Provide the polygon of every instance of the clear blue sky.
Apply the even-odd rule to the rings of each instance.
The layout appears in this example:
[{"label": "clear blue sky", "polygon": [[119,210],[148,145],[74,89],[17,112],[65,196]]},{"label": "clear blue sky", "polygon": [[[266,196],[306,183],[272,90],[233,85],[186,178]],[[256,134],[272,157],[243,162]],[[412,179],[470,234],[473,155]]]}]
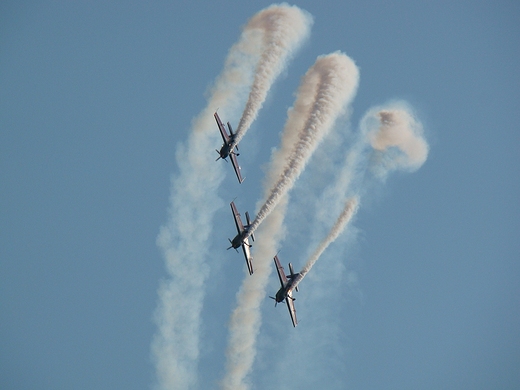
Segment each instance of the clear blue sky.
[{"label": "clear blue sky", "polygon": [[[360,67],[360,83],[350,122],[354,130],[367,109],[396,98],[408,100],[418,111],[431,147],[428,160],[417,173],[393,175],[366,199],[356,217],[351,234],[340,237],[304,282],[298,295],[299,326],[293,330],[286,310],[265,299],[258,354],[251,378],[253,388],[346,389],[515,389],[520,387],[520,157],[519,114],[520,90],[520,5],[512,1],[402,1],[388,2],[302,1],[295,4],[315,16],[311,37],[272,90],[263,111],[241,144],[241,163],[247,180],[239,187],[230,168],[219,194],[225,206],[217,213],[204,306],[199,367],[199,388],[214,388],[223,375],[229,316],[244,272],[242,257],[224,249],[235,231],[227,203],[236,196],[240,209],[253,210],[261,195],[261,184],[270,149],[275,146],[301,77],[319,55],[342,50]],[[191,121],[206,105],[205,91],[221,71],[226,54],[250,16],[272,3],[231,1],[203,2],[3,2],[0,6],[0,312],[0,389],[150,389],[155,381],[150,345],[157,328],[152,319],[157,303],[157,288],[167,272],[155,239],[167,218],[171,175],[177,173],[175,154],[178,143],[187,140]],[[308,246],[296,225],[280,258],[302,266]],[[328,266],[337,257],[345,258],[343,271],[335,276]],[[278,288],[274,273],[270,290]]]}]

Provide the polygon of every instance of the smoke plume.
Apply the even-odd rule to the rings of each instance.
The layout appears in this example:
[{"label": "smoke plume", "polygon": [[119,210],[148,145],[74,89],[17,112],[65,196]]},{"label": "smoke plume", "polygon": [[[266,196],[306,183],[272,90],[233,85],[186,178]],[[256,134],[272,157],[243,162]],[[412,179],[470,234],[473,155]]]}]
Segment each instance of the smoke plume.
[{"label": "smoke plume", "polygon": [[288,118],[283,130],[281,148],[272,154],[270,166],[264,186],[266,190],[264,204],[253,223],[254,229],[258,228],[255,250],[255,278],[245,278],[237,295],[237,306],[231,316],[227,354],[226,374],[222,382],[223,389],[247,389],[249,385],[246,378],[250,372],[256,353],[256,338],[261,324],[260,303],[265,297],[265,290],[272,268],[272,258],[284,236],[283,222],[287,207],[289,190],[324,135],[329,131],[337,117],[344,111],[353,98],[357,88],[359,75],[358,70],[352,60],[343,54],[338,52],[325,56],[320,56],[304,77],[299,88],[294,106],[288,113]]},{"label": "smoke plume", "polygon": [[401,101],[388,104],[386,106],[373,108],[365,115],[362,121],[362,130],[373,149],[373,160],[371,164],[372,171],[376,177],[384,180],[389,172],[396,170],[414,171],[421,167],[426,160],[429,148],[423,134],[423,127],[421,123],[415,116],[410,106],[406,103]]},{"label": "smoke plume", "polygon": [[[332,243],[351,221],[358,209],[361,198],[370,196],[369,190],[373,189],[375,185],[384,183],[389,173],[394,170],[414,171],[424,163],[427,157],[428,145],[423,135],[423,126],[406,102],[392,102],[392,103],[370,109],[363,118],[356,138],[346,152],[344,162],[334,182],[327,187],[317,203],[317,221],[313,225],[314,234],[321,230],[321,226],[330,220],[330,215],[340,215],[331,230],[312,254],[301,271],[301,275],[296,281],[296,285],[306,276],[330,243]],[[316,322],[312,329],[300,329],[298,337],[292,337],[281,347],[286,349],[285,357],[274,363],[277,372],[273,374],[274,379],[269,385],[274,388],[283,387],[283,383],[287,383],[286,376],[288,371],[294,368],[290,361],[299,352],[309,358],[324,353],[324,346],[317,347],[312,344],[301,346],[301,340],[320,336],[324,332]],[[308,377],[302,372],[294,372],[294,387],[308,386]],[[332,258],[328,266],[332,269],[337,269],[338,264],[343,263],[344,259]],[[323,360],[322,364],[330,366],[338,356],[332,353],[329,360]],[[331,339],[330,345],[325,342],[327,355],[332,350],[335,341]],[[339,322],[327,323],[327,331]],[[323,294],[326,296],[331,293],[330,289]],[[351,197],[345,204],[346,197]],[[317,313],[321,308],[316,308]],[[314,295],[318,292],[313,290]]]},{"label": "smoke plume", "polygon": [[272,5],[252,18],[249,24],[252,29],[257,29],[263,32],[262,37],[263,50],[255,70],[254,79],[244,111],[238,125],[236,143],[240,141],[256,118],[265,100],[270,87],[286,66],[287,62],[308,36],[312,22],[311,15],[295,6],[284,5]]},{"label": "smoke plume", "polygon": [[[287,46],[277,51],[280,59],[271,63],[278,69],[282,69],[287,57],[285,51],[293,52],[297,41],[306,36],[311,19],[301,12],[298,20],[298,8],[282,5],[270,7],[254,16],[244,28],[240,39],[229,51],[224,68],[211,90],[206,108],[194,119],[189,137],[185,145],[178,145],[176,156],[179,172],[172,180],[168,221],[160,230],[157,243],[163,253],[168,276],[160,285],[158,292],[158,304],[154,318],[158,328],[153,340],[151,348],[156,368],[156,389],[184,389],[196,387],[196,374],[199,355],[199,333],[205,282],[209,274],[207,244],[211,233],[213,216],[223,202],[216,193],[224,177],[222,165],[215,163],[214,157],[209,153],[220,140],[212,113],[218,107],[225,117],[238,114],[246,99],[253,81],[259,79],[255,74],[260,59],[265,62],[265,50],[274,51],[269,45],[262,45],[262,41],[279,39]],[[303,34],[283,41],[283,32],[278,31],[283,20],[287,24],[285,28],[292,34],[297,30]],[[262,82],[266,94],[274,77]],[[297,26],[291,28],[293,22]]]},{"label": "smoke plume", "polygon": [[337,237],[341,234],[356,212],[358,208],[358,198],[351,198],[346,202],[343,210],[325,239],[320,243],[318,247],[308,260],[300,272],[300,276],[296,280],[294,285],[296,286],[312,268],[321,255],[330,244],[335,241]]},{"label": "smoke plume", "polygon": [[[331,128],[337,118],[344,110],[355,94],[359,78],[359,72],[353,61],[342,53],[337,52],[324,56],[320,56],[306,74],[299,90],[295,110],[290,115],[283,131],[289,133],[289,138],[297,140],[287,157],[279,157],[280,161],[276,162],[274,168],[276,172],[278,163],[285,163],[279,176],[274,183],[270,184],[269,194],[252,224],[250,231],[252,233],[269,213],[283,194],[284,195],[290,189],[305,167],[308,160],[318,145]],[[307,116],[298,115],[300,112]],[[272,173],[268,177],[273,178]]]},{"label": "smoke plume", "polygon": [[354,143],[347,153],[344,165],[335,183],[330,186],[325,190],[320,204],[328,205],[327,210],[335,209],[337,204],[350,192],[355,194],[355,197],[347,201],[337,221],[327,236],[320,244],[302,269],[298,283],[307,274],[326,248],[338,237],[357,210],[362,190],[361,185],[368,159],[372,159],[371,170],[377,178],[384,180],[389,172],[398,169],[412,171],[416,170],[425,162],[428,152],[428,145],[423,136],[422,124],[413,115],[410,107],[404,102],[394,102],[381,107],[375,107],[368,111],[362,120],[358,141]]}]

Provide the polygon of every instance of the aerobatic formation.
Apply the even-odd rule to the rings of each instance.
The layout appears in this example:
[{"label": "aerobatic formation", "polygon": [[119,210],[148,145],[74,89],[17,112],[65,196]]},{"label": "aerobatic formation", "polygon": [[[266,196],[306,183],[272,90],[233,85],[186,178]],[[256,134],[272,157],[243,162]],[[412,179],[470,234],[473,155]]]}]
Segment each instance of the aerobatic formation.
[{"label": "aerobatic formation", "polygon": [[[293,327],[297,326],[294,292],[330,244],[336,240],[350,223],[367,191],[367,176],[382,183],[393,170],[415,171],[426,161],[428,149],[421,124],[407,103],[398,101],[369,109],[362,119],[357,131],[349,134],[350,145],[336,153],[344,153],[342,168],[330,172],[331,179],[315,201],[317,205],[315,225],[329,231],[314,250],[299,272],[294,272],[293,265],[298,259],[288,259],[289,273],[285,273],[278,256],[284,234],[284,219],[290,201],[290,191],[315,152],[330,133],[345,137],[339,124],[347,122],[351,103],[355,97],[359,81],[359,71],[353,60],[342,52],[319,56],[303,77],[281,133],[281,144],[272,152],[266,174],[263,197],[258,203],[256,216],[252,221],[247,211],[244,222],[233,200],[229,204],[237,232],[229,241],[229,249],[242,250],[247,270],[237,295],[236,306],[231,315],[226,359],[226,371],[220,385],[226,389],[246,389],[256,353],[256,341],[261,323],[261,303],[272,297],[276,304],[285,302]],[[191,388],[197,385],[197,363],[199,358],[201,317],[205,282],[209,276],[210,258],[207,246],[211,233],[213,216],[223,203],[216,193],[225,176],[224,165],[219,160],[230,161],[240,187],[246,185],[238,159],[240,142],[260,111],[272,85],[309,34],[313,20],[309,14],[295,6],[283,4],[270,6],[252,17],[245,27],[239,41],[230,49],[223,71],[216,81],[206,107],[194,121],[193,128],[185,147],[176,154],[180,172],[172,181],[170,213],[168,223],[161,228],[157,243],[164,252],[169,278],[161,284],[155,321],[158,327],[152,346],[159,388]],[[274,266],[281,288],[271,296],[265,291]],[[217,146],[219,133],[223,143],[216,162],[209,152]],[[237,129],[234,133],[229,120],[238,120]],[[240,158],[243,165],[248,159],[243,154]]]}]

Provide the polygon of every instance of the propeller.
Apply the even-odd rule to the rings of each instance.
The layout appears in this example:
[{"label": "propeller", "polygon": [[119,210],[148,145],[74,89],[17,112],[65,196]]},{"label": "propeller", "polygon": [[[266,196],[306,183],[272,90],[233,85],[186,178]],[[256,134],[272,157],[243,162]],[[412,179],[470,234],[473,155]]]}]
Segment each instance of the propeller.
[{"label": "propeller", "polygon": [[[233,245],[231,245],[231,246],[226,249],[228,250],[230,249],[233,248]],[[230,240],[228,237],[229,242],[232,244],[231,238]],[[234,248],[237,252],[238,254],[238,249],[236,248]]]},{"label": "propeller", "polygon": [[268,297],[274,300],[275,300],[275,308],[276,307],[278,302],[276,300],[277,299],[271,296]]},{"label": "propeller", "polygon": [[217,161],[222,158],[224,160],[224,161],[228,162],[226,158],[223,158],[221,157],[220,152],[219,150],[215,149],[215,150],[219,155],[219,157],[214,161]]}]

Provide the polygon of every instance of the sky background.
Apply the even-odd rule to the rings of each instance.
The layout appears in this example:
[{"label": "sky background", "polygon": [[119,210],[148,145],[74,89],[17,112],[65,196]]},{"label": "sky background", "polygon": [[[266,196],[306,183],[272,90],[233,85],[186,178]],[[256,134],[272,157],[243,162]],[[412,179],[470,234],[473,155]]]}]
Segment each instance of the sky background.
[{"label": "sky background", "polygon": [[[287,310],[266,297],[251,382],[254,389],[424,389],[516,389],[520,387],[520,157],[519,114],[520,90],[520,5],[512,1],[438,1],[350,2],[321,0],[294,3],[315,17],[310,38],[274,86],[258,118],[241,143],[240,161],[246,181],[239,186],[230,165],[219,193],[223,205],[215,217],[202,322],[199,388],[215,388],[223,377],[228,323],[245,270],[242,255],[224,250],[236,232],[227,202],[236,197],[239,210],[255,210],[271,148],[278,146],[280,132],[302,76],[319,55],[341,50],[355,61],[360,70],[360,82],[349,122],[338,127],[355,132],[366,110],[394,99],[405,99],[417,110],[431,148],[428,160],[415,174],[396,173],[366,193],[351,227],[327,251],[300,286],[296,304],[300,324],[293,330]],[[167,219],[171,176],[177,173],[175,149],[188,138],[192,120],[206,105],[207,90],[221,71],[226,54],[251,16],[272,3],[231,1],[63,2],[3,1],[0,10],[0,389],[152,389],[156,374],[149,347],[157,328],[153,321],[159,284],[167,275],[156,238]],[[290,260],[298,270],[321,237],[310,237],[301,200],[289,206],[287,238],[279,255],[284,267]],[[312,169],[303,173],[292,194],[296,200],[312,183]],[[274,295],[279,283],[273,272],[268,290]],[[222,118],[236,125],[238,118]]]}]

